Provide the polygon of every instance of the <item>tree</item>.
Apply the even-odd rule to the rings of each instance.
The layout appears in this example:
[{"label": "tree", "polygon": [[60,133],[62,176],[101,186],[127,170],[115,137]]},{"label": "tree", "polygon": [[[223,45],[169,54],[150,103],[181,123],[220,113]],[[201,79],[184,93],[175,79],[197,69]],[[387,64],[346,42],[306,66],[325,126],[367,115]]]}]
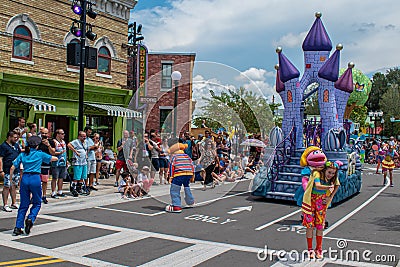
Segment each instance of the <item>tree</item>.
[{"label": "tree", "polygon": [[208,103],[203,107],[201,108],[202,114],[194,120],[197,122],[198,118],[206,119],[207,123],[212,121],[227,129],[231,129],[237,126],[244,131],[252,133],[267,133],[273,125],[272,112],[266,100],[261,96],[257,95],[250,91],[247,91],[242,87],[238,89],[228,89],[228,90],[217,95],[214,91],[210,90],[211,98],[202,98]]},{"label": "tree", "polygon": [[[389,125],[391,117],[398,118],[400,117],[399,105],[400,101],[400,96],[399,85],[395,84],[392,84],[383,95],[380,102],[382,107],[382,110],[384,114],[384,118],[387,124],[385,125]],[[394,125],[392,124],[390,128],[392,134],[397,134],[399,133],[399,129],[398,125]]]}]

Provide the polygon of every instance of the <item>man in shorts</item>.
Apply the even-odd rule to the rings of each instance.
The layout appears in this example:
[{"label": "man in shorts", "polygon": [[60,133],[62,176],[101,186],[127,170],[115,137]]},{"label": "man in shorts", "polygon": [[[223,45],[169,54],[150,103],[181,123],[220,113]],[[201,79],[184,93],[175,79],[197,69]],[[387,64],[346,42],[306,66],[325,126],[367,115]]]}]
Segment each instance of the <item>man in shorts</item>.
[{"label": "man in shorts", "polygon": [[[67,161],[66,144],[64,138],[65,134],[63,129],[57,129],[55,133],[57,138],[53,139],[55,147],[55,156],[59,159],[56,161],[51,163],[51,168],[52,176],[51,187],[52,191],[51,196],[52,198],[65,197],[65,195],[62,190],[64,180],[67,176]],[[56,190],[56,184],[58,188],[58,193]]]},{"label": "man in shorts", "polygon": [[[39,144],[38,149],[45,153],[50,155],[54,155],[55,151],[55,146],[53,141],[49,136],[49,132],[47,128],[42,128],[40,134],[41,134],[42,142]],[[47,184],[49,179],[50,171],[50,163],[48,164],[44,162],[43,161],[41,168],[41,176],[40,174],[42,185],[42,202],[47,205],[48,201],[46,197],[47,188]]]},{"label": "man in shorts", "polygon": [[89,190],[93,190],[97,191],[97,188],[94,187],[93,184],[96,172],[96,167],[97,163],[96,161],[95,152],[98,148],[98,147],[90,137],[92,133],[92,129],[88,126],[86,126],[85,129],[86,134],[87,150],[87,169],[88,179],[85,180],[86,186],[87,186]]},{"label": "man in shorts", "polygon": [[[7,132],[7,138],[5,142],[0,145],[0,178],[4,178],[4,185],[2,194],[3,200],[3,210],[7,212],[12,212],[12,209],[18,209],[18,205],[16,203],[16,188],[19,182],[20,175],[19,172],[19,168],[14,171],[13,177],[10,177],[10,169],[12,165],[13,160],[21,153],[20,147],[17,142],[19,137],[17,133],[13,131]],[[11,193],[12,206],[8,206],[8,198]]]},{"label": "man in shorts", "polygon": [[[72,162],[74,174],[73,181],[71,185],[71,191],[74,197],[78,197],[79,193],[82,189],[82,184],[87,178],[87,151],[86,132],[82,131],[79,131],[78,138],[70,142],[67,146],[73,153],[73,157]],[[89,193],[87,189],[84,193],[87,194]]]}]

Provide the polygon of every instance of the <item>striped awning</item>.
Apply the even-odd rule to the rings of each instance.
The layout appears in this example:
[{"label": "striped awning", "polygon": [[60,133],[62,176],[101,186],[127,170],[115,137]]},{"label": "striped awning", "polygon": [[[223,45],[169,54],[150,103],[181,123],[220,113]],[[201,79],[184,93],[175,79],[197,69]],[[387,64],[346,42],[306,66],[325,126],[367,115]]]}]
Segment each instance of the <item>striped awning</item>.
[{"label": "striped awning", "polygon": [[140,118],[142,117],[142,113],[126,108],[118,106],[111,105],[107,105],[88,103],[86,103],[84,104],[93,108],[100,109],[106,111],[107,111],[107,115],[112,116],[120,117],[133,118]]},{"label": "striped awning", "polygon": [[16,101],[21,102],[30,106],[33,106],[35,112],[36,111],[47,111],[56,112],[56,106],[48,103],[31,98],[24,97],[10,96],[9,96],[11,99]]}]

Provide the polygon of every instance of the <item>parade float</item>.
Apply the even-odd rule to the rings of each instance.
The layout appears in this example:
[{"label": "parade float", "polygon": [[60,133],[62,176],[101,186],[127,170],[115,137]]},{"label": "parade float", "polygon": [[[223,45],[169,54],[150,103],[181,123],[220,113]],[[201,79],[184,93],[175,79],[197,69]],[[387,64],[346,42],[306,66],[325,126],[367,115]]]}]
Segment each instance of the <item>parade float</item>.
[{"label": "parade float", "polygon": [[[336,45],[335,51],[330,55],[332,44],[321,19],[321,13],[317,12],[315,20],[303,43],[302,47],[304,52],[305,70],[301,78],[298,70],[283,53],[282,48],[278,47],[276,50],[280,64],[275,67],[277,71],[276,78],[276,90],[281,97],[284,108],[284,112],[282,124],[282,129],[275,127],[270,132],[271,149],[266,151],[263,166],[254,178],[251,189],[252,195],[275,199],[295,200],[295,193],[301,185],[301,174],[300,157],[307,146],[320,146],[330,161],[340,160],[344,163],[339,169],[339,178],[341,185],[332,202],[337,203],[352,196],[360,191],[362,182],[361,171],[361,164],[357,154],[349,154],[346,150],[350,128],[345,114],[349,98],[354,89],[353,74],[354,63],[349,63],[347,68],[340,77],[339,74],[340,53],[343,47],[341,44]],[[310,124],[304,116],[305,102],[314,93],[318,93],[318,103],[320,111],[320,120]],[[310,91],[305,90],[312,84],[318,84]]]}]

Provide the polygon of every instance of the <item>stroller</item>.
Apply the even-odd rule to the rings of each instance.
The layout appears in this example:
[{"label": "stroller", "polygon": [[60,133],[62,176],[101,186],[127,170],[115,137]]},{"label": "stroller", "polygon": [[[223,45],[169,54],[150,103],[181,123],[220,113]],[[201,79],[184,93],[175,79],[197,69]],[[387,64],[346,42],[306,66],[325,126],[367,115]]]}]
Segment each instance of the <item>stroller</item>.
[{"label": "stroller", "polygon": [[103,179],[109,179],[110,174],[109,173],[109,169],[108,171],[107,164],[105,163],[101,163],[100,172],[100,177],[98,178]]}]

